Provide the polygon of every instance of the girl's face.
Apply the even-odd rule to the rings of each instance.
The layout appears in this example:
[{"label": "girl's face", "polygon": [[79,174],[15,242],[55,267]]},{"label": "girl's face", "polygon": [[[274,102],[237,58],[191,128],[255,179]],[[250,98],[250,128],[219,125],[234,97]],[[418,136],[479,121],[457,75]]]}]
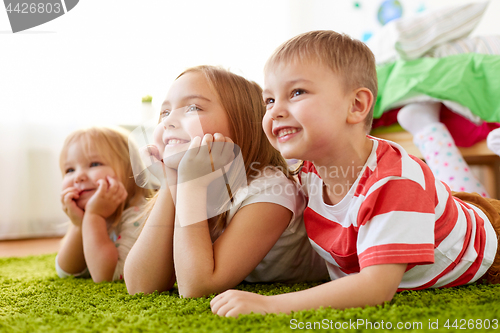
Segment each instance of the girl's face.
[{"label": "girl's face", "polygon": [[66,189],[70,187],[74,187],[78,191],[79,197],[76,201],[78,207],[84,210],[88,201],[96,191],[98,187],[97,180],[104,179],[108,176],[116,178],[116,174],[114,170],[106,161],[103,157],[98,154],[87,155],[79,142],[74,142],[69,145],[67,152],[66,160],[63,166],[63,177],[62,190]]},{"label": "girl's face", "polygon": [[191,72],[183,75],[176,80],[171,87],[163,104],[161,110],[161,120],[154,132],[154,143],[159,150],[161,156],[168,167],[176,169],[185,152],[188,148],[192,139],[197,136],[202,137],[206,134],[211,134],[220,133],[230,138],[230,130],[228,117],[226,112],[220,104],[216,95],[210,87],[203,73]]}]

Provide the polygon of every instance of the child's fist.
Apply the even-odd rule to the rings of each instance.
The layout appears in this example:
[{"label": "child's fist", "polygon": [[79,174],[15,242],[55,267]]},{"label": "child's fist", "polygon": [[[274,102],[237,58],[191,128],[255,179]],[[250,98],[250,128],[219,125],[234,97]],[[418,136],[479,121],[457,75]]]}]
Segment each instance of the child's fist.
[{"label": "child's fist", "polygon": [[97,214],[106,219],[114,213],[120,204],[126,200],[128,194],[123,184],[119,181],[107,175],[106,179],[101,179],[97,181],[98,185],[97,191],[88,201],[85,211],[89,213]]},{"label": "child's fist", "polygon": [[140,153],[141,159],[149,171],[163,184],[166,180],[166,167],[161,160],[160,153],[158,149],[155,145],[148,145],[143,147],[139,149]]},{"label": "child's fist", "polygon": [[61,198],[62,208],[65,213],[70,219],[72,223],[76,226],[81,226],[81,224],[83,219],[84,211],[76,205],[76,201],[79,197],[78,190],[74,187],[68,187],[62,191]]}]

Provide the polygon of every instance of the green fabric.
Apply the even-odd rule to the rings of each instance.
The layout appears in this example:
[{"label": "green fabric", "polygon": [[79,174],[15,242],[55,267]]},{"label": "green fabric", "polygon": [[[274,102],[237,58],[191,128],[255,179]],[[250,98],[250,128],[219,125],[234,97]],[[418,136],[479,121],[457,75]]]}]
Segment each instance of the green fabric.
[{"label": "green fabric", "polygon": [[[404,292],[397,294],[392,301],[381,306],[341,310],[325,309],[296,312],[290,315],[244,315],[237,319],[219,317],[212,314],[209,305],[211,298],[189,299],[179,298],[177,291],[148,295],[128,295],[123,281],[95,284],[89,279],[58,279],[54,267],[55,254],[22,258],[0,258],[0,332],[174,332],[283,332],[306,331],[377,332],[440,332],[463,331],[451,327],[455,319],[472,320],[465,325],[491,320],[500,320],[500,285],[474,285],[446,289]],[[238,289],[272,295],[305,289],[315,284],[241,284]],[[318,322],[316,330],[303,330],[298,327],[300,322],[304,324]],[[360,324],[356,330],[351,327],[341,330],[335,330],[335,324],[347,326],[349,321]],[[369,329],[369,325],[382,325],[382,320],[386,328],[389,321],[393,326],[393,330]],[[398,322],[423,326],[399,330],[395,328]],[[486,331],[474,325],[474,329],[466,328],[467,333]],[[429,323],[438,321],[439,329],[429,329]],[[331,326],[331,330],[320,330],[320,324]],[[449,318],[450,329],[443,327]],[[297,326],[296,330],[291,329],[291,322]],[[460,327],[460,321],[455,324]],[[500,331],[500,327],[493,331]]]},{"label": "green fabric", "polygon": [[490,122],[500,122],[500,56],[494,55],[486,55],[469,53],[440,58],[423,58],[412,61],[397,61],[377,68],[378,83],[379,89],[373,117],[378,118],[394,103],[414,96],[424,94],[442,100],[454,101],[469,108],[473,114],[479,116],[482,120]]}]

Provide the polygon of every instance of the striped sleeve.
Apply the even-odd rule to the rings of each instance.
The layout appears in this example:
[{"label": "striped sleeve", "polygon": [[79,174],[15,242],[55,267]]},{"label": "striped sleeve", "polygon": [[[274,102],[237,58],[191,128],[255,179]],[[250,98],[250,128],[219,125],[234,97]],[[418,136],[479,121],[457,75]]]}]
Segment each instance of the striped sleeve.
[{"label": "striped sleeve", "polygon": [[379,181],[385,184],[378,186],[374,186],[375,191],[369,191],[359,210],[357,221],[359,230],[358,231],[357,247],[360,269],[371,265],[404,263],[413,264],[429,264],[434,262],[434,245],[435,207],[434,203],[421,185],[409,179],[394,177],[388,180],[384,179]]}]

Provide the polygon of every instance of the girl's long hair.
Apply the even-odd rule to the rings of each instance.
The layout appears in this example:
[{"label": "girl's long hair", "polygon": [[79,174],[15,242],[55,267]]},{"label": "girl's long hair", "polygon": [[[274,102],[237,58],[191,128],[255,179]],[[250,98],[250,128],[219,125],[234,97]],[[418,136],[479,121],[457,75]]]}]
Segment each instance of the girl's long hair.
[{"label": "girl's long hair", "polygon": [[113,216],[113,222],[110,228],[114,228],[120,221],[123,210],[128,208],[130,204],[151,197],[153,193],[151,189],[142,188],[136,185],[133,173],[129,154],[128,137],[128,133],[126,130],[103,127],[91,127],[84,129],[76,130],[67,137],[64,143],[60,156],[60,168],[63,175],[65,171],[64,166],[66,160],[69,147],[73,144],[80,144],[84,153],[88,156],[96,153],[104,159],[108,165],[112,167],[118,178],[123,184],[128,194],[126,200],[118,207]]},{"label": "girl's long hair", "polygon": [[[262,90],[259,85],[227,70],[219,67],[204,65],[190,68],[180,74],[177,78],[189,73],[202,73],[228,116],[231,138],[241,151],[248,183],[260,175],[265,168],[271,166],[281,170],[290,179],[294,179],[289,171],[287,163],[280,153],[269,142],[262,128],[262,120],[266,111],[262,96]],[[211,227],[212,240],[216,239],[226,227],[227,210],[219,215],[216,222]],[[150,211],[155,202],[156,196],[148,205]]]}]

